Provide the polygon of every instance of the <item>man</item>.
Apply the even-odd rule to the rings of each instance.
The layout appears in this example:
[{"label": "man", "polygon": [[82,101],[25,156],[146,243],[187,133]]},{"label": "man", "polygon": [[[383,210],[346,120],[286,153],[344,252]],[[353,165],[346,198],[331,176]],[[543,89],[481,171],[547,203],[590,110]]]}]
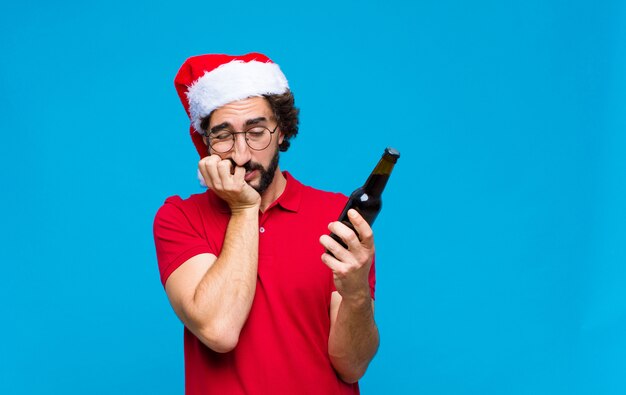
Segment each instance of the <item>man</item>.
[{"label": "man", "polygon": [[[298,130],[297,110],[286,79],[278,66],[264,55],[254,53],[243,56],[205,55],[190,58],[184,63],[175,79],[176,88],[191,121],[190,134],[200,156],[199,175],[209,190],[184,200],[176,196],[168,198],[155,217],[154,234],[161,278],[172,307],[185,326],[184,338],[186,394],[357,394],[359,381],[380,344],[373,314],[374,274],[373,266],[374,248],[372,229],[355,210],[350,211],[350,219],[358,234],[336,220],[347,200],[343,195],[320,191],[303,185],[278,167],[279,150],[286,151]],[[329,236],[330,231],[346,242],[347,250]]]}]

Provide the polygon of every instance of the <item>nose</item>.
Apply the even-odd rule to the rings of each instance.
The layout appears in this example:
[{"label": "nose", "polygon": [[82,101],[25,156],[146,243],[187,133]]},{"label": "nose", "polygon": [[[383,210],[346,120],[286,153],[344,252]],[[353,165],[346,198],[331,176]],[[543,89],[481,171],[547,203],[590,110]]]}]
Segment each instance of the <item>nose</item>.
[{"label": "nose", "polygon": [[251,157],[251,153],[250,149],[245,140],[245,133],[238,133],[234,135],[235,140],[233,148],[231,154],[231,158],[237,166],[242,166],[250,161]]}]

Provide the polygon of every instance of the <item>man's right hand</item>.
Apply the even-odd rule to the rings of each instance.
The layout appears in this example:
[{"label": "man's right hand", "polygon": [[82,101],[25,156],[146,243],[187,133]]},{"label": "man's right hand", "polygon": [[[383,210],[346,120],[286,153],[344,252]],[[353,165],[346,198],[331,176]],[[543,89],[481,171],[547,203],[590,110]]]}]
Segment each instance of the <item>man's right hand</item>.
[{"label": "man's right hand", "polygon": [[210,155],[199,160],[199,169],[207,186],[215,191],[216,194],[228,204],[233,213],[243,210],[254,208],[258,209],[261,202],[261,198],[258,192],[245,181],[245,168],[237,166],[229,159],[222,159],[217,155]]},{"label": "man's right hand", "polygon": [[245,181],[245,169],[232,163],[230,159],[222,160],[218,155],[211,155],[199,161],[199,169],[207,186],[229,205],[231,212],[219,256],[212,253],[201,253],[190,258],[177,268],[167,279],[165,286],[169,300],[179,318],[192,333],[209,348],[220,353],[230,352],[237,346],[241,331],[247,321],[255,295],[258,270],[259,231],[258,227],[259,211],[261,198],[258,192]]}]

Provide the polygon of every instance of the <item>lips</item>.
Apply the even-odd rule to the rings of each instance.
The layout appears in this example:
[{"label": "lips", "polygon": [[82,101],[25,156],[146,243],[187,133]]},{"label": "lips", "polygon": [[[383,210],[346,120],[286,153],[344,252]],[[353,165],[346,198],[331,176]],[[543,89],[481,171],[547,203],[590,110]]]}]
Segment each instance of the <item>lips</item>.
[{"label": "lips", "polygon": [[246,173],[244,177],[244,180],[247,182],[249,182],[257,176],[258,172],[258,170],[253,170],[251,171]]}]

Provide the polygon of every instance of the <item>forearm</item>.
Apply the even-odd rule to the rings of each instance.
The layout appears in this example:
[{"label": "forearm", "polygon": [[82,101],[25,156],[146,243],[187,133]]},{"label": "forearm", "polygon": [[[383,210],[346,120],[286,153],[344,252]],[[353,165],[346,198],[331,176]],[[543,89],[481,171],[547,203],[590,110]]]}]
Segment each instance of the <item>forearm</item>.
[{"label": "forearm", "polygon": [[373,302],[369,296],[358,300],[341,300],[339,305],[335,322],[331,327],[328,346],[331,363],[342,380],[350,383],[358,381],[365,373],[367,367],[377,351],[379,343],[379,333],[374,319]]},{"label": "forearm", "polygon": [[246,321],[251,308],[255,292],[258,266],[258,208],[233,213],[229,222],[221,252],[217,259],[203,277],[196,287],[189,312],[196,334],[203,342],[216,351],[228,351],[235,347],[241,330]]}]

